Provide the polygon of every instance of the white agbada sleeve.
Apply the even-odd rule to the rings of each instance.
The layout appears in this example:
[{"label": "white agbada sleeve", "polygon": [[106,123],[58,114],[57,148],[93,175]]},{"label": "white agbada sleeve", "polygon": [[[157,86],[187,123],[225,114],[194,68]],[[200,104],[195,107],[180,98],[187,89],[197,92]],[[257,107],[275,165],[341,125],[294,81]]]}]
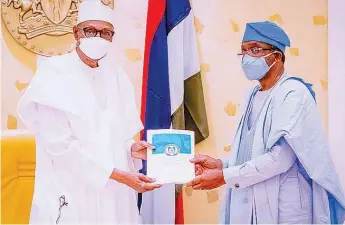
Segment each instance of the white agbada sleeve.
[{"label": "white agbada sleeve", "polygon": [[223,169],[224,178],[227,184],[232,187],[237,188],[246,188],[250,186],[261,182],[283,173],[287,172],[295,162],[297,157],[293,150],[289,145],[283,137],[277,143],[277,144],[270,149],[269,152],[253,159],[241,165],[236,166]]},{"label": "white agbada sleeve", "polygon": [[130,166],[130,170],[134,172],[137,172],[142,169],[143,165],[142,164],[142,160],[138,159],[132,157],[131,150],[132,145],[136,142],[134,139],[129,139],[131,140],[127,140],[126,143],[127,148],[128,152],[128,156],[129,162],[131,162],[129,166]]},{"label": "white agbada sleeve", "polygon": [[142,160],[133,158],[131,154],[131,146],[135,143],[134,136],[138,134],[143,128],[143,125],[141,121],[135,101],[135,96],[134,89],[124,69],[120,66],[118,66],[117,69],[118,74],[118,78],[117,82],[118,82],[122,104],[123,116],[124,116],[123,120],[125,125],[123,131],[128,140],[126,142],[130,170],[133,172],[138,172],[142,167]]},{"label": "white agbada sleeve", "polygon": [[114,165],[108,164],[102,161],[97,161],[97,159],[90,156],[80,143],[80,141],[76,138],[70,125],[70,120],[73,120],[74,115],[63,112],[53,108],[38,104],[37,105],[38,116],[40,119],[38,124],[37,122],[37,131],[42,138],[41,139],[44,143],[46,153],[50,155],[52,158],[54,165],[68,171],[78,179],[98,189],[105,187],[106,184],[109,179],[114,168]]}]

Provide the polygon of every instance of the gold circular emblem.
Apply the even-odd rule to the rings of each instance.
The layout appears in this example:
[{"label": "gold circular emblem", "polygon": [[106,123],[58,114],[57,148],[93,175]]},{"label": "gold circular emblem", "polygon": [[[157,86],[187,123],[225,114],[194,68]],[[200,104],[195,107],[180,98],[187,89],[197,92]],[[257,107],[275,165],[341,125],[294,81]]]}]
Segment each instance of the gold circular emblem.
[{"label": "gold circular emblem", "polygon": [[59,55],[66,53],[71,50],[71,46],[74,41],[73,34],[73,26],[75,26],[77,22],[77,18],[78,6],[81,0],[1,0],[2,7],[1,8],[2,18],[6,27],[15,40],[21,45],[30,51],[31,51],[40,55],[48,56]]}]

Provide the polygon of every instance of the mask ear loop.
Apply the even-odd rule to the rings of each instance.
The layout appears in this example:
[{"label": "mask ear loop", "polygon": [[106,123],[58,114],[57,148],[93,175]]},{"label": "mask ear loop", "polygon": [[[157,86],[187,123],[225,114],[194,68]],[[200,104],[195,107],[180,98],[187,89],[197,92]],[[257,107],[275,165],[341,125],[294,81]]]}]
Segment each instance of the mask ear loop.
[{"label": "mask ear loop", "polygon": [[272,65],[268,68],[270,69],[279,61],[275,60],[273,64],[272,62]]},{"label": "mask ear loop", "polygon": [[[281,66],[278,71],[276,75],[276,77],[277,77],[279,73],[280,73],[283,68],[284,70],[284,66]],[[274,64],[273,62],[272,64],[269,68],[273,67],[276,63],[280,61],[282,59],[278,60],[275,60]],[[273,52],[271,53],[273,54],[277,52],[279,51],[275,51]]]},{"label": "mask ear loop", "polygon": [[[274,55],[272,54],[279,52],[275,50],[275,51],[272,52],[262,57],[265,58],[271,56],[269,55]],[[269,70],[270,69],[280,60],[276,60],[275,58],[274,64],[273,62],[271,66],[269,66]]]}]

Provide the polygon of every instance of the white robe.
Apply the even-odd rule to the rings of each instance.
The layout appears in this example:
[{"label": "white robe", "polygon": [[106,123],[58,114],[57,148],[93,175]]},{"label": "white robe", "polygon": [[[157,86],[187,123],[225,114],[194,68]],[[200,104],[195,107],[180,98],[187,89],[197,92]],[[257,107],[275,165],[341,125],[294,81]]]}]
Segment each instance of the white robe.
[{"label": "white robe", "polygon": [[[255,223],[257,207],[255,203],[254,194],[252,185],[264,180],[280,175],[279,187],[278,208],[278,223],[289,224],[308,224],[312,223],[312,194],[311,186],[299,171],[299,164],[295,153],[283,137],[267,153],[234,167],[224,170],[224,176],[225,180],[229,186],[238,186],[238,188],[231,190],[231,203],[229,213],[231,216],[229,222],[231,224],[248,224],[253,221]],[[250,129],[255,129],[255,123],[268,97],[271,90],[265,91],[258,91],[253,98],[252,106],[247,109],[249,114],[248,121],[243,124],[244,132],[248,132],[246,125]],[[226,160],[223,165],[226,165]]]},{"label": "white robe", "polygon": [[[130,147],[133,142],[133,137],[143,128],[137,110],[134,99],[134,90],[123,69],[119,66],[105,59],[100,62],[100,67],[95,69],[87,67],[75,52],[66,55],[53,57],[42,63],[18,105],[18,114],[28,127],[34,130],[36,138],[36,165],[35,186],[30,219],[30,223],[55,224],[58,219],[59,224],[140,224],[140,219],[137,207],[137,194],[134,190],[123,184],[109,179],[113,169],[137,172],[140,166],[130,155]],[[67,204],[60,206],[63,195]]]},{"label": "white robe", "polygon": [[[345,219],[345,197],[332,161],[328,147],[322,128],[320,117],[309,85],[299,78],[294,77],[286,73],[275,86],[270,94],[258,119],[252,150],[252,159],[244,165],[235,166],[241,135],[244,124],[243,114],[238,126],[236,134],[232,144],[232,150],[229,158],[224,161],[224,175],[227,184],[222,205],[219,216],[219,223],[224,224],[232,223],[232,216],[240,214],[244,209],[232,199],[232,190],[241,190],[251,186],[255,207],[253,223],[266,224],[276,224],[280,222],[281,196],[282,191],[280,184],[282,174],[274,169],[275,158],[269,155],[274,147],[280,139],[284,138],[295,154],[300,165],[299,174],[310,180],[312,191],[312,220],[314,224],[327,223],[343,223]],[[258,87],[251,89],[243,105],[246,110],[252,95]],[[265,166],[273,168],[271,173],[260,173]],[[273,162],[267,165],[268,158]],[[291,223],[297,218],[290,218]],[[288,204],[283,206],[287,210]],[[301,207],[301,215],[304,209]],[[280,152],[286,154],[285,150]],[[280,154],[275,151],[275,155]]]}]

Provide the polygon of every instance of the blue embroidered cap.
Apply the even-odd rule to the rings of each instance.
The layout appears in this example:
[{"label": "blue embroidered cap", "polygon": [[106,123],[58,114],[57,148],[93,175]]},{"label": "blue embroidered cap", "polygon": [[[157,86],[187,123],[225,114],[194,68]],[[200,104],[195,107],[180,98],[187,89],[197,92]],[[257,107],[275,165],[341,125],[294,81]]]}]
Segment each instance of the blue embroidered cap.
[{"label": "blue embroidered cap", "polygon": [[283,52],[285,52],[286,46],[290,47],[290,40],[289,38],[283,29],[274,23],[267,21],[263,22],[247,23],[245,32],[243,38],[242,42],[253,41],[257,41],[266,43],[276,47],[282,51]]}]

